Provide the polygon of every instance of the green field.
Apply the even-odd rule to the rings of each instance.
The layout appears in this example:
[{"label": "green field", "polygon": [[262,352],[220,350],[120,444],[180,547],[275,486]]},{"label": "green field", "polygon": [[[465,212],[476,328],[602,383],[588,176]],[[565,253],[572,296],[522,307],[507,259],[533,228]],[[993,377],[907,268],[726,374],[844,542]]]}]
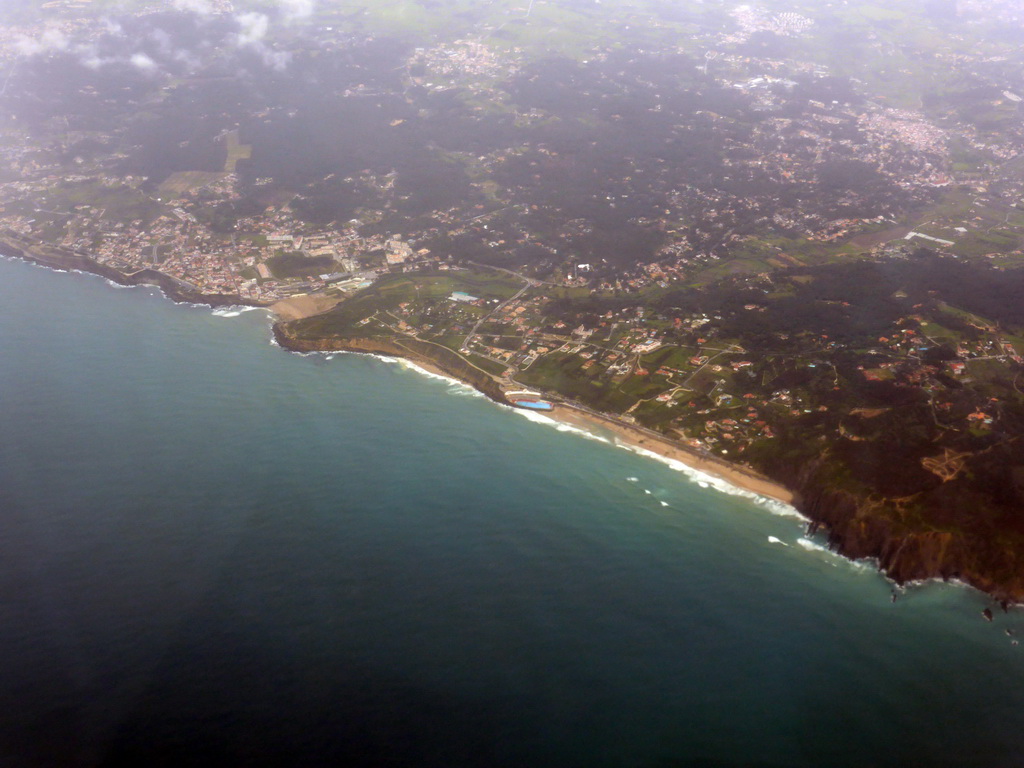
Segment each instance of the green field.
[{"label": "green field", "polygon": [[[413,275],[386,275],[370,286],[358,292],[333,310],[310,321],[307,326],[311,332],[329,334],[348,334],[360,332],[359,322],[379,312],[394,310],[405,302],[421,310],[426,306],[445,303],[453,292],[461,291],[482,299],[499,301],[512,297],[523,285],[514,279],[486,271],[461,271],[447,274]],[[485,310],[479,307],[448,302],[452,307],[474,317],[480,317]],[[451,341],[457,347],[465,337],[465,333],[452,335]],[[443,337],[436,339],[441,343],[446,343]]]}]

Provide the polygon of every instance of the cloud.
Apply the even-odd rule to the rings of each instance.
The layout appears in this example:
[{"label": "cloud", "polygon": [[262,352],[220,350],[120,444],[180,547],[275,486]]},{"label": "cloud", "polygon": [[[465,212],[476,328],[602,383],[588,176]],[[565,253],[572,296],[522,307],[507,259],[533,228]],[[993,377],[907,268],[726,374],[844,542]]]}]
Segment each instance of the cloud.
[{"label": "cloud", "polygon": [[123,36],[124,32],[122,25],[115,20],[104,18],[102,21],[106,32],[111,35],[118,37]]},{"label": "cloud", "polygon": [[159,68],[154,60],[144,53],[139,52],[132,55],[129,60],[132,66],[145,73],[150,73],[154,72]]},{"label": "cloud", "polygon": [[259,54],[265,65],[277,71],[285,71],[291,59],[291,53],[276,50],[266,44],[264,40],[269,30],[270,23],[268,15],[256,12],[248,12],[234,16],[240,30],[235,36],[235,42],[239,48],[247,48]]},{"label": "cloud", "polygon": [[213,6],[209,0],[173,0],[174,7],[178,10],[193,12],[204,16],[213,14],[214,10]]},{"label": "cloud", "polygon": [[16,41],[15,47],[19,55],[30,56],[53,51],[65,51],[69,45],[69,40],[63,33],[56,29],[50,27],[37,38],[22,36]]},{"label": "cloud", "polygon": [[84,57],[82,60],[82,65],[92,70],[98,70],[101,68],[110,64],[116,63],[117,60],[113,58],[103,57],[94,53]]},{"label": "cloud", "polygon": [[174,60],[185,65],[186,68],[191,71],[200,68],[201,62],[199,58],[191,52],[186,50],[177,50],[173,55]]},{"label": "cloud", "polygon": [[259,51],[262,59],[265,65],[279,72],[285,71],[291,60],[291,53],[284,51],[279,51],[268,48],[264,46]]},{"label": "cloud", "polygon": [[[139,72],[148,75],[165,70],[179,72],[183,68],[191,72],[201,65],[201,58],[187,46],[183,49],[177,48],[171,35],[163,29],[154,27],[129,39],[129,34],[118,21],[108,18],[100,18],[102,33],[88,41],[71,39],[56,26],[48,26],[35,36],[19,35],[14,39],[12,48],[19,56],[29,57],[58,53],[74,56],[82,66],[95,71],[111,66],[133,68]],[[240,20],[241,34],[223,42],[232,43],[236,37],[242,43],[250,43],[269,66],[280,69],[287,65],[289,57],[266,48],[259,40],[268,32],[269,24],[261,14],[243,14],[244,18]],[[207,0],[173,0],[175,6],[200,9],[208,5]],[[199,47],[209,46],[209,40],[198,40]]]},{"label": "cloud", "polygon": [[313,14],[315,6],[315,0],[279,0],[279,5],[286,23],[301,20],[308,18]]},{"label": "cloud", "polygon": [[162,29],[155,29],[149,33],[148,38],[156,44],[160,53],[165,56],[169,56],[173,53],[174,49],[170,35]]},{"label": "cloud", "polygon": [[256,12],[248,12],[235,16],[236,21],[239,25],[240,30],[236,37],[239,46],[254,45],[261,42],[266,35],[269,28],[269,18],[264,14]]}]

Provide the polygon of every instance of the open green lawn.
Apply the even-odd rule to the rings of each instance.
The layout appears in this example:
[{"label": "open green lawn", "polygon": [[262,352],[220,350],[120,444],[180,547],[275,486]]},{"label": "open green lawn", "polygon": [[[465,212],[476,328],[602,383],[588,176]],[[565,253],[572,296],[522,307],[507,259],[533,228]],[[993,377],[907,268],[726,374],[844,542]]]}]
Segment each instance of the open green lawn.
[{"label": "open green lawn", "polygon": [[[311,334],[321,333],[330,334],[358,333],[361,327],[356,324],[380,311],[393,311],[406,301],[415,306],[434,304],[445,301],[454,291],[461,291],[482,299],[500,301],[511,297],[522,286],[516,279],[497,273],[482,271],[461,271],[426,275],[385,275],[372,285],[358,292],[334,309],[307,322],[306,327]],[[457,310],[466,316],[466,322],[472,322],[490,309],[464,303]],[[457,348],[466,335],[453,332],[450,345],[442,338],[437,339],[440,343]]]},{"label": "open green lawn", "polygon": [[74,206],[87,205],[103,212],[103,221],[128,224],[138,220],[147,223],[160,215],[163,209],[161,205],[142,193],[127,186],[119,187],[106,186],[98,182],[82,182],[70,184],[60,184],[50,189],[44,202],[39,203],[40,208],[62,212],[70,211]]},{"label": "open green lawn", "polygon": [[191,191],[212,183],[223,177],[223,173],[202,171],[183,171],[172,174],[159,185],[158,192],[165,199],[173,199],[181,197]]}]

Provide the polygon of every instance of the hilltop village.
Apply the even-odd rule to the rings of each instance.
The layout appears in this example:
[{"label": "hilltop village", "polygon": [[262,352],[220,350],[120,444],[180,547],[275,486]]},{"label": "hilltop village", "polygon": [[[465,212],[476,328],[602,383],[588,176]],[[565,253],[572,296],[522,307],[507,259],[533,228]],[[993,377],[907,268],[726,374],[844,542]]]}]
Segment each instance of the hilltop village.
[{"label": "hilltop village", "polygon": [[[975,46],[980,20],[1005,11],[1002,3],[962,4],[919,49],[896,48],[879,23],[862,36],[865,71],[840,71],[822,42],[843,29],[802,9],[750,5],[676,21],[653,16],[629,46],[604,44],[539,51],[528,25],[554,11],[549,3],[499,19],[483,17],[447,36],[384,33],[339,17],[279,18],[220,2],[198,16],[153,5],[116,19],[93,13],[87,3],[49,3],[50,13],[0,27],[0,58],[7,73],[0,97],[10,115],[0,134],[0,225],[8,247],[64,255],[130,281],[157,274],[193,299],[291,307],[279,336],[299,348],[412,345],[487,380],[487,392],[526,391],[767,475],[803,493],[874,501],[871,525],[821,518],[850,553],[877,556],[897,578],[960,574],[999,594],[1024,594],[1015,545],[994,556],[985,537],[997,529],[1024,538],[1019,516],[1024,489],[1015,443],[1024,433],[1024,312],[1019,305],[1024,207],[1021,56],[1012,45]],[[613,15],[599,21],[621,34],[637,20]],[[961,558],[930,561],[933,540]],[[915,542],[887,561],[886,541]],[[877,55],[895,63],[897,73],[881,73]]]}]

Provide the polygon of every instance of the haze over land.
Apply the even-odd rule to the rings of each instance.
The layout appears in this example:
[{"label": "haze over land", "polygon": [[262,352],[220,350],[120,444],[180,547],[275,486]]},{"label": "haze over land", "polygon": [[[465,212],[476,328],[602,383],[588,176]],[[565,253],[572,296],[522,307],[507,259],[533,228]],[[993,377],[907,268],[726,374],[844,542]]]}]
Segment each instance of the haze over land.
[{"label": "haze over land", "polygon": [[133,280],[160,279],[187,297],[265,304],[308,294],[323,313],[279,326],[278,338],[296,348],[377,350],[431,361],[494,395],[524,389],[655,432],[696,451],[750,467],[791,488],[848,555],[875,556],[896,579],[957,575],[1003,598],[1024,598],[1024,503],[1021,266],[1024,205],[1021,109],[1024,93],[1021,13],[1014,2],[799,3],[535,2],[230,3],[225,0],[129,3],[59,2],[7,4],[0,42],[3,59],[0,221],[12,246]]}]

